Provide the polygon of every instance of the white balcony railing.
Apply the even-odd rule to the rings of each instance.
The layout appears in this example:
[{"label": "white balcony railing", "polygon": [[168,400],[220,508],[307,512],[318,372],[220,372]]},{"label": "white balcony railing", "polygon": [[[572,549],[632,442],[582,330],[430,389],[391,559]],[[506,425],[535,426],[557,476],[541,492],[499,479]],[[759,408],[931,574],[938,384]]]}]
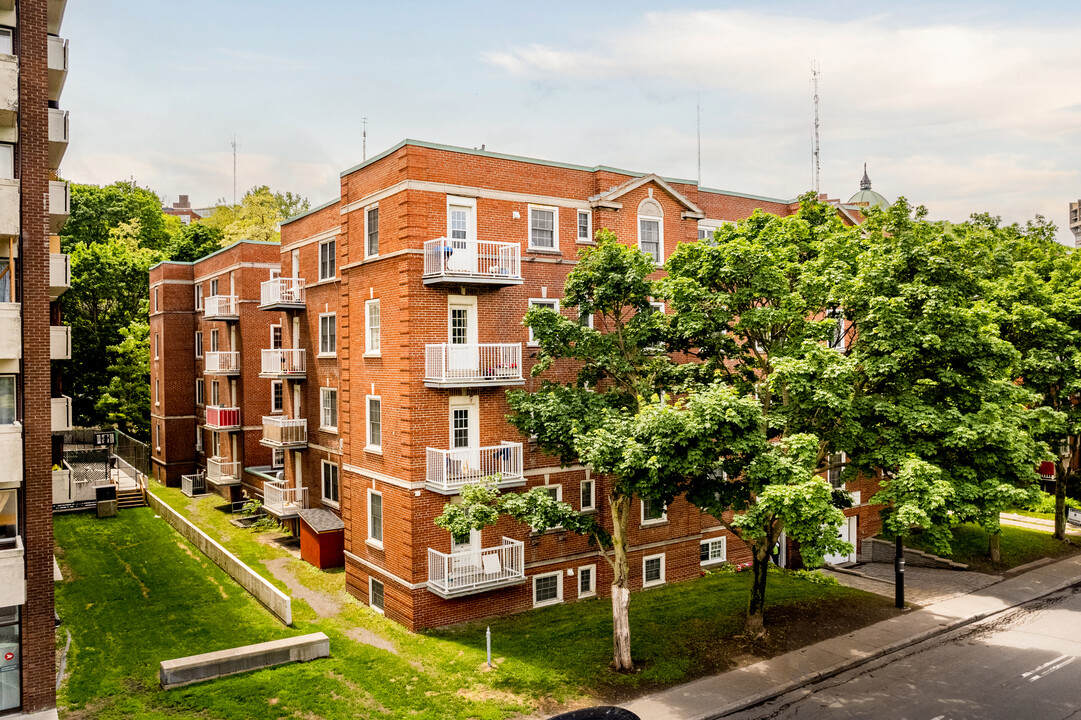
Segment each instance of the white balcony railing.
[{"label": "white balcony railing", "polygon": [[523,482],[522,443],[503,441],[500,445],[494,446],[446,450],[427,448],[427,464],[426,487],[436,492],[451,494],[458,492],[465,485],[478,482],[485,478],[496,477],[499,484],[504,485]]},{"label": "white balcony railing", "polygon": [[181,475],[182,487],[182,492],[189,497],[206,494],[206,478],[203,472],[198,472],[191,475]]},{"label": "white balcony railing", "polygon": [[19,65],[17,57],[0,57],[0,126],[9,127],[14,126],[19,105],[18,96]]},{"label": "white balcony railing", "polygon": [[66,82],[69,66],[69,40],[54,36],[48,36],[47,61],[49,88],[49,99],[55,101],[59,100]]},{"label": "white balcony railing", "polygon": [[524,582],[524,543],[503,536],[501,545],[489,548],[460,551],[448,554],[428,548],[428,587],[432,592],[446,598],[477,593],[500,587]]},{"label": "white balcony railing", "polygon": [[51,419],[53,432],[65,432],[72,429],[72,421],[71,398],[66,396],[57,397],[51,398]]},{"label": "white balcony railing", "polygon": [[49,260],[49,276],[50,296],[53,301],[57,299],[71,286],[70,255],[59,253],[51,253]]},{"label": "white balcony railing", "polygon": [[21,303],[5,302],[0,302],[0,359],[7,360],[16,360],[22,358],[22,307]]},{"label": "white balcony railing", "polygon": [[68,111],[54,108],[50,108],[48,112],[48,140],[50,169],[58,169],[66,151],[69,143],[69,115]]},{"label": "white balcony railing", "polygon": [[50,360],[69,360],[71,357],[71,326],[50,326]]},{"label": "white balcony railing", "polygon": [[24,558],[25,552],[21,536],[17,536],[11,541],[0,542],[0,602],[5,607],[22,605],[26,603],[25,563]]},{"label": "white balcony railing", "polygon": [[262,417],[263,425],[263,433],[262,444],[273,447],[294,447],[307,445],[307,418],[293,419],[280,416],[266,416]]},{"label": "white balcony railing", "polygon": [[54,234],[59,233],[70,214],[70,191],[68,182],[58,181],[49,181],[49,204],[50,232]]},{"label": "white balcony railing", "polygon": [[0,457],[4,457],[4,462],[0,464],[0,483],[23,483],[23,429],[22,424],[17,421],[10,424],[0,424]]},{"label": "white balcony railing", "polygon": [[519,384],[523,382],[521,363],[521,343],[485,344],[465,345],[444,343],[440,344],[429,344],[425,346],[425,383],[431,385],[454,386]]},{"label": "white balcony railing", "polygon": [[305,349],[263,349],[261,353],[261,376],[273,378],[302,378],[306,375],[305,354]]},{"label": "white balcony railing", "polygon": [[286,487],[284,481],[269,481],[264,483],[263,488],[264,495],[263,506],[266,511],[280,518],[296,515],[298,510],[307,508],[307,489]]},{"label": "white balcony railing", "polygon": [[451,240],[442,238],[424,242],[424,282],[456,281],[467,280],[473,282],[497,284],[518,284],[522,282],[520,263],[520,245],[512,243],[472,240]]},{"label": "white balcony railing", "polygon": [[260,308],[270,308],[284,306],[304,306],[304,279],[280,277],[261,283],[261,293]]},{"label": "white balcony railing", "polygon": [[207,374],[239,374],[240,370],[240,365],[239,352],[221,351],[207,351],[204,355],[204,372]]},{"label": "white balcony railing", "polygon": [[217,485],[226,485],[239,484],[241,477],[241,468],[239,462],[230,462],[220,458],[209,458],[207,461],[206,480]]},{"label": "white balcony railing", "polygon": [[240,427],[240,409],[237,407],[222,407],[208,406],[206,409],[206,426],[211,429],[218,430],[232,429]]},{"label": "white balcony railing", "polygon": [[16,237],[20,236],[21,220],[20,204],[21,200],[20,181],[16,179],[6,179],[0,178],[0,236],[7,237]]},{"label": "white balcony railing", "polygon": [[204,318],[208,319],[219,318],[239,318],[239,297],[231,295],[216,295],[205,298],[204,307]]}]

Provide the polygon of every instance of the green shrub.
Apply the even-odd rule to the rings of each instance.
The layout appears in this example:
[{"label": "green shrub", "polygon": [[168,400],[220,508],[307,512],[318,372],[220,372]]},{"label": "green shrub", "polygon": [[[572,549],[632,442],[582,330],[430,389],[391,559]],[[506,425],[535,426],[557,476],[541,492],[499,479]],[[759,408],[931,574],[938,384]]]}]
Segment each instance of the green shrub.
[{"label": "green shrub", "polygon": [[816,570],[801,570],[789,570],[789,575],[795,578],[801,579],[815,584],[826,585],[840,585],[839,581],[835,577],[827,576]]},{"label": "green shrub", "polygon": [[[1038,495],[1028,503],[1022,503],[1022,508],[1030,512],[1047,513],[1053,514],[1055,511],[1055,496],[1046,492],[1038,491]],[[1077,508],[1081,507],[1081,502],[1066,496],[1066,506]]]}]

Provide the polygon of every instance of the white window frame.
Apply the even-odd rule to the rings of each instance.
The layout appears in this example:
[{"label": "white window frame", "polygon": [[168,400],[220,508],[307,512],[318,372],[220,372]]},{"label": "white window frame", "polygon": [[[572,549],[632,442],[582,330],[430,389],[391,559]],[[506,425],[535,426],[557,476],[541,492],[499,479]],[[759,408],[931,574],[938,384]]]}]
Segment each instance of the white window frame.
[{"label": "white window frame", "polygon": [[214,278],[210,280],[210,295],[213,297],[218,296],[219,284],[219,278]]},{"label": "white window frame", "polygon": [[[320,386],[320,431],[335,433],[338,431],[339,408],[338,403],[338,387],[332,387]],[[328,424],[326,421],[331,418],[326,417],[329,406],[327,399],[333,394],[334,402],[334,413],[333,424]]]},{"label": "white window frame", "polygon": [[195,448],[197,453],[203,453],[203,433],[201,427],[197,426],[195,430]]},{"label": "white window frame", "polygon": [[[532,577],[532,587],[533,607],[541,607],[563,603],[563,571],[555,571],[551,572],[538,574]],[[537,596],[537,584],[539,580],[555,576],[557,593],[555,598],[538,601]]]},{"label": "white window frame", "polygon": [[[337,337],[336,312],[324,313],[319,314],[319,351],[316,357],[336,357]],[[324,319],[330,318],[334,328],[334,339],[333,346],[330,350],[324,349]]]},{"label": "white window frame", "polygon": [[195,381],[195,397],[196,405],[205,405],[205,387],[203,378],[197,378]]},{"label": "white window frame", "polygon": [[284,468],[285,458],[285,448],[272,448],[272,462],[271,464],[272,468]]},{"label": "white window frame", "polygon": [[217,379],[211,381],[210,404],[213,407],[221,407],[220,398],[220,385]]},{"label": "white window frame", "polygon": [[203,347],[203,333],[201,330],[195,331],[195,358],[202,358],[204,350]]},{"label": "white window frame", "polygon": [[154,394],[155,402],[155,406],[160,406],[160,379],[155,377]]},{"label": "white window frame", "polygon": [[[369,607],[374,611],[380,614],[385,614],[385,583],[369,575]],[[380,586],[382,591],[383,605],[382,607],[376,605],[372,602],[373,592],[373,586],[377,584]]]},{"label": "white window frame", "polygon": [[827,311],[827,318],[833,321],[835,328],[838,330],[837,341],[835,345],[832,336],[827,344],[830,348],[842,353],[846,350],[845,324],[844,313],[841,308],[835,308]]},{"label": "white window frame", "polygon": [[[321,500],[323,504],[339,507],[341,495],[340,469],[337,463],[325,460],[321,460],[320,486],[321,496]],[[327,467],[333,468],[334,474],[333,480],[337,496],[337,499],[331,498],[326,495]]]},{"label": "white window frame", "polygon": [[637,215],[637,233],[638,241],[637,246],[640,252],[645,252],[642,247],[642,221],[653,221],[657,222],[658,228],[658,257],[654,259],[655,266],[659,267],[663,265],[665,260],[664,253],[664,218],[659,216],[647,215]]},{"label": "white window frame", "polygon": [[[592,223],[592,213],[588,210],[579,209],[577,212],[576,224],[577,243],[594,243]],[[587,218],[586,226],[587,236],[581,235],[581,220],[583,215]]]},{"label": "white window frame", "polygon": [[195,304],[195,308],[197,311],[203,309],[203,287],[201,283],[195,286],[194,290]]},{"label": "white window frame", "polygon": [[154,312],[160,312],[160,288],[155,286],[154,291]]},{"label": "white window frame", "polygon": [[[318,277],[320,282],[337,279],[337,265],[336,242],[336,238],[333,238],[319,243],[318,248]],[[333,251],[334,255],[331,264],[332,275],[324,275],[324,247],[333,246]]]},{"label": "white window frame", "polygon": [[[706,539],[700,541],[700,566],[707,566],[722,563],[727,561],[727,538],[723,536]],[[701,557],[701,547],[708,546],[707,558],[704,561]],[[713,550],[714,546],[719,544],[720,548],[720,557],[713,557]]]},{"label": "white window frame", "polygon": [[[826,477],[827,482],[834,488],[839,489],[845,489],[846,483],[841,483],[840,480],[847,466],[847,456],[844,451],[839,453],[829,453],[826,458],[827,462]],[[835,470],[838,484],[837,485],[831,475]],[[833,458],[840,455],[840,462],[835,462]]]},{"label": "white window frame", "polygon": [[[367,521],[367,544],[374,546],[381,549],[384,547],[385,529],[384,515],[385,507],[383,503],[383,493],[372,489],[368,489],[366,499]],[[372,514],[372,499],[374,495],[379,497],[380,510],[379,537],[377,538],[373,535]]]},{"label": "white window frame", "polygon": [[[270,397],[271,405],[271,414],[280,414],[284,412],[284,386],[282,380],[271,380],[271,387]],[[280,393],[280,398],[276,397]]]},{"label": "white window frame", "polygon": [[[365,451],[379,453],[381,453],[381,439],[382,419],[381,396],[373,395],[367,395],[365,398],[365,418],[366,440]],[[375,442],[373,444],[371,417],[371,403],[373,400],[379,403],[379,438],[374,438]]]},{"label": "white window frame", "polygon": [[10,55],[14,55],[14,28],[6,27],[0,27],[0,36],[6,37],[5,50],[10,49],[10,52],[4,52],[0,54]]},{"label": "white window frame", "polygon": [[[534,205],[530,204],[527,211],[528,235],[528,249],[543,252],[559,252],[559,208],[555,206]],[[551,247],[541,246],[534,243],[532,218],[535,211],[552,212],[553,216],[553,243]]]},{"label": "white window frame", "polygon": [[216,352],[220,351],[220,339],[219,330],[215,328],[211,330],[210,340],[211,338],[210,349],[211,352]]},{"label": "white window frame", "polygon": [[270,325],[270,349],[283,349],[284,345],[283,325],[279,323]]},{"label": "white window frame", "polygon": [[[583,316],[579,309],[579,315],[578,320],[579,324],[590,329],[594,329],[594,314],[590,313],[589,315]],[[582,322],[583,318],[586,322],[584,323]]]},{"label": "white window frame", "polygon": [[[584,512],[592,511],[596,510],[596,481],[590,477],[580,482],[580,492],[579,494],[581,505],[581,511]],[[587,482],[589,485],[589,496],[590,502],[588,506],[581,499],[584,494],[584,489]]]},{"label": "white window frame", "polygon": [[[581,566],[577,569],[577,579],[576,583],[579,598],[596,597],[596,564],[591,565]],[[583,570],[590,570],[590,588],[583,592],[581,580]]]},{"label": "white window frame", "polygon": [[[664,552],[659,554],[644,556],[642,560],[642,587],[645,588],[659,586],[665,584],[666,581],[665,556]],[[648,561],[656,559],[660,559],[660,576],[658,580],[646,581],[646,566]]]},{"label": "white window frame", "polygon": [[160,334],[155,332],[154,337],[154,359],[156,360],[160,359]]},{"label": "white window frame", "polygon": [[[377,202],[364,209],[364,258],[377,257],[379,254],[379,206]],[[370,220],[370,214],[374,211],[376,215],[376,248],[374,253],[370,252],[369,246]]]},{"label": "white window frame", "polygon": [[[549,307],[556,312],[560,312],[560,300],[552,298],[529,298],[528,303],[528,310],[538,306]],[[535,340],[532,328],[528,328],[528,338],[527,345],[531,347],[538,347],[539,343]]]},{"label": "white window frame", "polygon": [[[365,312],[364,316],[365,330],[365,351],[364,356],[369,357],[379,357],[381,354],[381,308],[379,299],[365,300]],[[372,308],[375,308],[375,324],[372,323]]]},{"label": "white window frame", "polygon": [[0,143],[0,179],[15,180],[15,145],[11,143]]},{"label": "white window frame", "polygon": [[667,506],[666,503],[659,518],[651,519],[647,519],[645,510],[647,499],[651,504],[655,500],[644,498],[640,498],[641,524],[643,527],[665,523],[668,521],[667,514]]},{"label": "white window frame", "polygon": [[281,272],[280,268],[273,268],[269,270],[269,280],[275,280],[281,278]]},{"label": "white window frame", "polygon": [[700,225],[698,228],[698,241],[707,239],[711,239],[717,228],[709,226],[704,226]]}]

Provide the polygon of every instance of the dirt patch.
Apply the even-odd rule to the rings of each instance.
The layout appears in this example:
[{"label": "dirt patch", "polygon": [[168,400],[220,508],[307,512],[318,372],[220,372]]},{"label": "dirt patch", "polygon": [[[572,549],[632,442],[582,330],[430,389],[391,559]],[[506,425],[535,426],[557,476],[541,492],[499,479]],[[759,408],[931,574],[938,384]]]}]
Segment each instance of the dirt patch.
[{"label": "dirt patch", "polygon": [[291,558],[278,558],[264,562],[267,569],[288,587],[292,596],[308,603],[319,617],[331,617],[340,613],[342,608],[341,602],[331,596],[311,589],[301,583],[288,567]]},{"label": "dirt patch", "polygon": [[388,639],[384,638],[365,628],[357,627],[349,630],[346,633],[348,637],[357,642],[375,647],[389,652],[398,656],[398,649],[396,645]]},{"label": "dirt patch", "polygon": [[524,705],[532,708],[535,705],[529,700],[513,693],[485,688],[468,689],[462,688],[457,691],[456,695],[472,702],[482,702],[491,701],[509,704],[515,704]]},{"label": "dirt patch", "polygon": [[124,568],[128,575],[137,583],[140,588],[141,593],[145,600],[149,598],[149,590],[146,585],[142,582],[134,572],[130,565],[130,564],[118,559],[118,560]]}]

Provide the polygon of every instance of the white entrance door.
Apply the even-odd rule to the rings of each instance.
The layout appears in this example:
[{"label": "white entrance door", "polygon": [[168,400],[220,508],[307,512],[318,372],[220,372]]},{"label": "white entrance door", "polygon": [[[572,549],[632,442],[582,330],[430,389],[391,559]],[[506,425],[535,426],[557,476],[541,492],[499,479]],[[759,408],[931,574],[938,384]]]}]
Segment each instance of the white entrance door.
[{"label": "white entrance door", "polygon": [[839,528],[839,537],[844,541],[850,543],[853,547],[852,552],[847,554],[837,554],[824,556],[824,562],[831,564],[842,564],[856,561],[856,555],[855,548],[858,535],[857,531],[858,527],[858,516],[846,517],[846,520]]},{"label": "white entrance door", "polygon": [[450,413],[450,442],[451,456],[448,470],[449,480],[456,481],[478,480],[483,477],[480,459],[479,422],[479,409],[476,396],[459,396],[451,398]]},{"label": "white entrance door", "polygon": [[461,296],[450,296],[448,303],[448,329],[447,370],[450,377],[465,378],[478,376],[479,362],[477,340],[477,306],[475,297]]},{"label": "white entrance door", "polygon": [[447,269],[456,272],[473,274],[477,273],[477,249],[476,238],[475,205],[464,199],[461,203],[451,201],[448,205],[448,230],[447,241],[453,251],[447,259]]}]

